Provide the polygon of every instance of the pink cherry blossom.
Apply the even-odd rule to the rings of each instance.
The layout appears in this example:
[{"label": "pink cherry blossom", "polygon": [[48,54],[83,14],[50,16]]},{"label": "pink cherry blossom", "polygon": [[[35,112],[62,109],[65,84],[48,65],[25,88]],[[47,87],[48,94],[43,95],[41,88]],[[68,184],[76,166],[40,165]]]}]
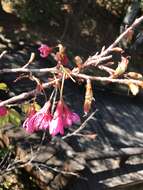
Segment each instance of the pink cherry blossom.
[{"label": "pink cherry blossom", "polygon": [[51,105],[50,101],[46,102],[42,109],[38,111],[38,112],[30,114],[28,118],[27,118],[23,124],[23,128],[25,128],[28,133],[32,133],[37,131],[40,130],[47,129],[49,127],[49,123],[52,118],[52,116],[49,111]]},{"label": "pink cherry blossom", "polygon": [[3,116],[5,116],[8,112],[7,108],[3,106],[1,106],[0,109],[0,117]]},{"label": "pink cherry blossom", "polygon": [[78,114],[75,113],[70,110],[67,105],[64,104],[64,123],[65,127],[69,127],[73,124],[79,124],[80,122],[80,116],[79,118]]},{"label": "pink cherry blossom", "polygon": [[47,44],[42,44],[38,49],[40,52],[40,56],[44,58],[48,57],[48,55],[52,52],[52,48],[46,45]]},{"label": "pink cherry blossom", "polygon": [[63,114],[63,101],[59,100],[58,104],[57,105],[56,109],[54,113],[53,118],[50,123],[49,128],[49,133],[53,136],[54,136],[60,133],[62,135],[64,135],[64,129]]},{"label": "pink cherry blossom", "polygon": [[62,135],[64,135],[64,128],[66,128],[72,126],[72,124],[76,124],[80,123],[80,118],[76,113],[72,112],[64,102],[60,100],[57,105],[57,107],[52,120],[51,121],[49,127],[49,133],[53,136],[54,136],[60,133]]}]

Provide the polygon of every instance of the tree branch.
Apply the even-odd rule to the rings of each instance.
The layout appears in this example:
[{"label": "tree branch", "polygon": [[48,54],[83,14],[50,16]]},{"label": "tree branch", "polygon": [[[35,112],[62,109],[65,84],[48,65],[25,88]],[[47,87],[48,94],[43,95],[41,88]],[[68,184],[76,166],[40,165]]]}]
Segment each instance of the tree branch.
[{"label": "tree branch", "polygon": [[22,72],[27,73],[31,72],[36,73],[47,73],[48,72],[53,73],[57,73],[58,71],[56,67],[51,67],[53,68],[48,68],[38,69],[34,69],[24,68],[20,68],[6,69],[2,69],[0,70],[0,74],[7,73],[15,73]]},{"label": "tree branch", "polygon": [[[21,94],[8,99],[4,101],[0,102],[0,107],[5,105],[8,104],[16,102],[20,100],[25,99],[31,96],[33,96],[37,93],[41,93],[36,89],[29,92],[27,92],[21,93]],[[57,79],[56,79],[50,82],[49,82],[42,84],[42,88],[45,88],[43,89],[47,88],[52,85],[61,80],[61,78]]]}]

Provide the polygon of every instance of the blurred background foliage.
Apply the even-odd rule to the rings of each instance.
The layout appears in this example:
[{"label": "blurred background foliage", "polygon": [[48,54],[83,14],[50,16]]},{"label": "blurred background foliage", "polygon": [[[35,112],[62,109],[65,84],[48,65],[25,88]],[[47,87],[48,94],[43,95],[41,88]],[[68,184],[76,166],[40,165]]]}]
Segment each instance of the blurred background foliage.
[{"label": "blurred background foliage", "polygon": [[[85,45],[83,44],[87,43],[88,49],[92,49],[101,48],[102,45],[110,44],[115,38],[119,32],[119,28],[125,14],[128,6],[131,2],[131,0],[113,0],[109,1],[105,0],[54,0],[56,1],[50,0],[1,0],[1,14],[6,15],[1,18],[3,22],[8,20],[8,15],[12,18],[17,17],[11,21],[14,23],[8,22],[8,24],[13,25],[17,21],[20,25],[19,31],[25,31],[28,26],[35,34],[35,31],[40,32],[49,36],[55,36],[60,40],[64,40],[69,42],[74,45],[76,41],[76,46],[83,47],[84,50]],[[14,33],[18,30],[19,25],[16,25]],[[8,14],[3,14],[3,11]],[[13,26],[10,27],[13,28]]]}]

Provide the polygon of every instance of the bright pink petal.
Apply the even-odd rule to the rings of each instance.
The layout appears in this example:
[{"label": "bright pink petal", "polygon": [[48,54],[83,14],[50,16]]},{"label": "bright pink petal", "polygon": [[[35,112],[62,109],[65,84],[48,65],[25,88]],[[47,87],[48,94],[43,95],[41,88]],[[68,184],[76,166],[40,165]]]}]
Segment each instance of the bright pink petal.
[{"label": "bright pink petal", "polygon": [[40,130],[45,130],[49,128],[49,125],[52,119],[52,115],[49,113],[50,114],[45,114],[45,116],[43,118],[39,127]]},{"label": "bright pink petal", "polygon": [[28,133],[32,133],[42,129],[43,131],[43,129],[47,129],[49,126],[49,122],[52,118],[51,113],[50,115],[49,111],[51,104],[49,100],[48,102],[46,102],[42,109],[35,113],[33,112],[30,113],[28,118],[27,118],[23,124],[23,128],[25,128]]},{"label": "bright pink petal", "polygon": [[73,112],[72,113],[72,122],[76,124],[80,124],[81,122],[79,115]]},{"label": "bright pink petal", "polygon": [[39,49],[38,47],[39,52],[40,50],[40,56],[44,58],[48,57],[48,55],[52,52],[52,48],[51,48],[48,46],[44,44],[42,44]]},{"label": "bright pink petal", "polygon": [[0,108],[0,116],[5,116],[8,112],[7,108],[3,106],[1,107]]},{"label": "bright pink petal", "polygon": [[57,135],[59,133],[62,135],[64,135],[64,129],[63,114],[63,101],[59,100],[59,101],[56,108],[53,118],[50,123],[49,128],[49,133],[53,136]]},{"label": "bright pink petal", "polygon": [[72,121],[71,117],[67,116],[65,116],[64,119],[64,126],[65,128],[68,127],[72,126]]},{"label": "bright pink petal", "polygon": [[47,101],[44,105],[38,112],[41,113],[49,113],[49,111],[51,106],[51,102],[49,101]]},{"label": "bright pink petal", "polygon": [[65,127],[70,127],[72,124],[72,114],[70,110],[67,106],[67,105],[64,104],[64,112],[63,116],[64,124]]},{"label": "bright pink petal", "polygon": [[51,123],[50,121],[49,129],[49,133],[53,136],[54,136],[60,133],[62,135],[64,135],[64,127],[62,117],[59,117],[55,119],[52,119]]},{"label": "bright pink petal", "polygon": [[35,132],[34,119],[35,119],[33,116],[32,118],[28,118],[24,121],[23,125],[23,129],[24,127],[28,133],[32,133]]}]

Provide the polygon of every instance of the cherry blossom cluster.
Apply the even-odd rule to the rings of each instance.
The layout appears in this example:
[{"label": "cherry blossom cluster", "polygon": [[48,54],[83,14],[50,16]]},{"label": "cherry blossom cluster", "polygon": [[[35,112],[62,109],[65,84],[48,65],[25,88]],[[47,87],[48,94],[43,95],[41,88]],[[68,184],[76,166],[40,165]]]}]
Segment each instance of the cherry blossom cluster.
[{"label": "cherry blossom cluster", "polygon": [[58,134],[64,135],[64,129],[65,129],[72,126],[74,124],[80,124],[80,117],[75,113],[70,110],[63,100],[59,100],[56,107],[55,111],[52,115],[51,110],[51,100],[47,101],[41,109],[37,112],[36,111],[34,107],[31,107],[31,108],[28,114],[28,118],[24,121],[23,126],[23,128],[25,128],[27,132],[31,134],[40,130],[46,131],[48,130],[50,134],[50,135],[54,136]]}]

